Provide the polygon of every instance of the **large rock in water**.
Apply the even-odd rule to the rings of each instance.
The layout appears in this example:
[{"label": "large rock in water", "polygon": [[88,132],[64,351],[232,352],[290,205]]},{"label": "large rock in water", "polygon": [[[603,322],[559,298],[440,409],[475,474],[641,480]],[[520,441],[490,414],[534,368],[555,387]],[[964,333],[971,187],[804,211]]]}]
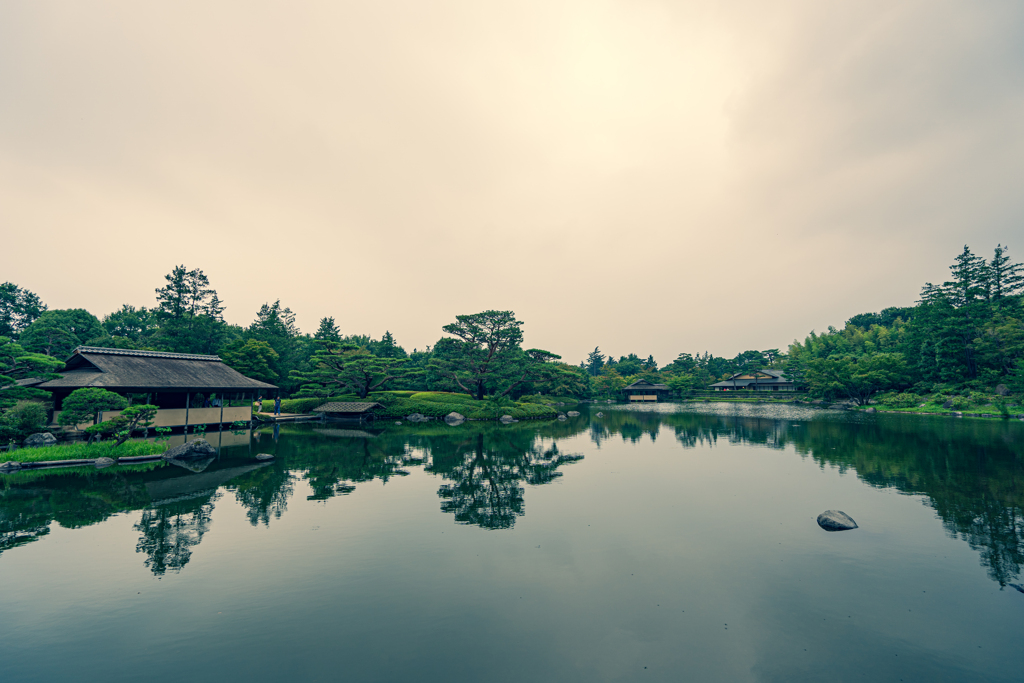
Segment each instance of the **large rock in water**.
[{"label": "large rock in water", "polygon": [[100,469],[115,465],[117,463],[114,459],[107,457],[101,457],[95,460],[94,465],[97,469]]},{"label": "large rock in water", "polygon": [[857,523],[848,515],[844,512],[836,510],[828,510],[817,516],[817,522],[820,527],[828,531],[837,531],[848,530],[858,528]]},{"label": "large rock in water", "polygon": [[517,421],[510,415],[505,414],[507,415],[503,415],[498,419],[503,423],[507,424]]},{"label": "large rock in water", "polygon": [[27,447],[39,447],[52,446],[56,444],[58,440],[50,433],[46,432],[44,433],[38,433],[28,436],[24,441],[24,445]]},{"label": "large rock in water", "polygon": [[567,414],[568,417],[576,417],[580,416],[580,412],[576,411],[568,411]]},{"label": "large rock in water", "polygon": [[444,418],[447,423],[451,425],[458,424],[466,420],[465,416],[457,412],[453,411]]},{"label": "large rock in water", "polygon": [[410,422],[416,423],[419,422],[426,421],[427,419],[423,414],[417,413],[412,413],[414,414],[407,415],[405,419]]},{"label": "large rock in water", "polygon": [[162,457],[166,460],[183,460],[209,457],[216,454],[216,449],[204,439],[200,438],[185,443],[170,449],[163,453]]}]

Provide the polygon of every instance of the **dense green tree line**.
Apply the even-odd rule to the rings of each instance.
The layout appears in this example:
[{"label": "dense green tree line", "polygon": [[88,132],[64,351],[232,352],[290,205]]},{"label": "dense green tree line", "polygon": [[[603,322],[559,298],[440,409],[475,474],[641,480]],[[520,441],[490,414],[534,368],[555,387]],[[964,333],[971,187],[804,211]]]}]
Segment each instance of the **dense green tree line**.
[{"label": "dense green tree line", "polygon": [[[899,394],[908,405],[924,394],[1024,393],[1024,267],[1011,260],[1002,244],[987,261],[965,248],[950,267],[951,279],[940,284],[925,283],[917,305],[852,316],[843,327],[810,334],[787,349],[746,350],[729,359],[708,353],[682,353],[660,368],[653,355],[632,353],[615,357],[596,348],[576,367],[547,350],[522,348],[523,325],[510,310],[461,315],[440,329],[445,334],[432,346],[408,353],[388,330],[379,339],[343,332],[334,317],[323,317],[313,335],[299,331],[293,311],[279,300],[263,304],[249,326],[230,325],[223,318],[225,305],[203,270],[176,266],[156,291],[152,309],[127,304],[100,319],[83,309],[49,310],[37,295],[12,283],[0,284],[0,387],[10,387],[19,379],[54,372],[76,346],[86,345],[220,355],[224,361],[244,374],[279,386],[284,395],[321,396],[343,393],[364,396],[377,389],[464,392],[476,398],[516,398],[528,394],[585,397],[614,397],[626,385],[641,378],[663,383],[680,394],[705,388],[736,373],[768,369],[780,370],[816,397],[869,402],[880,393]],[[14,410],[18,400],[32,399],[31,392],[7,392],[0,401],[0,410]]]}]

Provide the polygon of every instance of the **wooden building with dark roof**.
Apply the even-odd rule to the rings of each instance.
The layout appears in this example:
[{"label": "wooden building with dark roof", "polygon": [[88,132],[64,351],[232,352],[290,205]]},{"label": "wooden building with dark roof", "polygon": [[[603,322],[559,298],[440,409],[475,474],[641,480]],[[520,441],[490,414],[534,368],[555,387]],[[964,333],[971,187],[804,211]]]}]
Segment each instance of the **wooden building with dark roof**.
[{"label": "wooden building with dark roof", "polygon": [[755,372],[748,371],[735,374],[723,381],[710,385],[711,390],[722,391],[746,390],[765,391],[796,391],[796,385],[792,380],[785,378],[782,371],[762,369]]},{"label": "wooden building with dark roof", "polygon": [[[218,356],[90,347],[77,347],[66,363],[60,378],[39,383],[35,387],[52,392],[56,412],[60,410],[63,399],[78,388],[96,387],[123,394],[145,394],[148,402],[160,407],[154,426],[178,426],[251,420],[251,407],[229,407],[223,405],[225,399],[251,399],[277,390],[277,386],[246,377],[223,363]],[[202,394],[205,399],[213,398],[220,405],[198,408],[191,407],[197,394]],[[116,411],[104,415],[111,418]]]},{"label": "wooden building with dark roof", "polygon": [[669,398],[671,395],[671,389],[665,384],[653,383],[644,379],[640,379],[623,388],[622,392],[628,401],[635,402],[639,402],[650,401],[655,402]]}]

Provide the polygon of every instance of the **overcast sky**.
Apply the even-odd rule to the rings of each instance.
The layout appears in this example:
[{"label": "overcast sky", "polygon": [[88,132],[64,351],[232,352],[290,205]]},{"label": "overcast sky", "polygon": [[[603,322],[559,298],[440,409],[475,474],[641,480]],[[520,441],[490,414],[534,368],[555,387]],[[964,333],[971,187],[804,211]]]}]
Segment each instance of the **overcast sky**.
[{"label": "overcast sky", "polygon": [[297,313],[302,331],[314,331],[320,317],[333,315],[344,333],[393,334],[407,350],[433,343],[456,314],[510,308],[525,322],[526,342],[577,362],[597,344],[605,352],[652,354],[663,365],[682,351],[732,356],[741,350],[779,347],[859,313],[914,302],[924,281],[941,281],[965,242],[987,257],[999,241],[1024,261],[1024,2],[789,2],[527,1],[295,2],[115,2],[8,0],[0,6],[0,277],[37,292],[51,308],[83,307],[102,317],[124,303],[152,306],[154,290],[177,263],[204,270],[226,304],[228,321],[248,325],[261,303],[278,299]]}]

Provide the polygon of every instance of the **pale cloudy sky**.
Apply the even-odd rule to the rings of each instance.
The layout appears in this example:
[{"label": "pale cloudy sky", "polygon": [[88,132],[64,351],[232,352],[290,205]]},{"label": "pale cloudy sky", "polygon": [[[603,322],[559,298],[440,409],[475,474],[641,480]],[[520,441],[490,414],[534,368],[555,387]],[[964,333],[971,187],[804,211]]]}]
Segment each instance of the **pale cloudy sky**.
[{"label": "pale cloudy sky", "polygon": [[83,307],[101,316],[124,304],[153,305],[153,291],[176,263],[204,269],[226,304],[228,321],[247,325],[261,303],[281,298],[307,332],[331,314],[346,333],[393,334],[408,349],[433,343],[456,314],[510,308],[526,323],[527,342],[578,361],[597,344],[606,352],[653,354],[662,365],[683,351],[732,355],[744,349],[777,347],[857,313],[913,303],[924,280],[940,281],[964,242],[988,256],[998,241],[1024,261],[1024,2],[918,2],[662,2],[654,0],[558,2],[296,2],[117,2],[5,0],[0,12],[0,276],[39,293],[51,308]]}]

